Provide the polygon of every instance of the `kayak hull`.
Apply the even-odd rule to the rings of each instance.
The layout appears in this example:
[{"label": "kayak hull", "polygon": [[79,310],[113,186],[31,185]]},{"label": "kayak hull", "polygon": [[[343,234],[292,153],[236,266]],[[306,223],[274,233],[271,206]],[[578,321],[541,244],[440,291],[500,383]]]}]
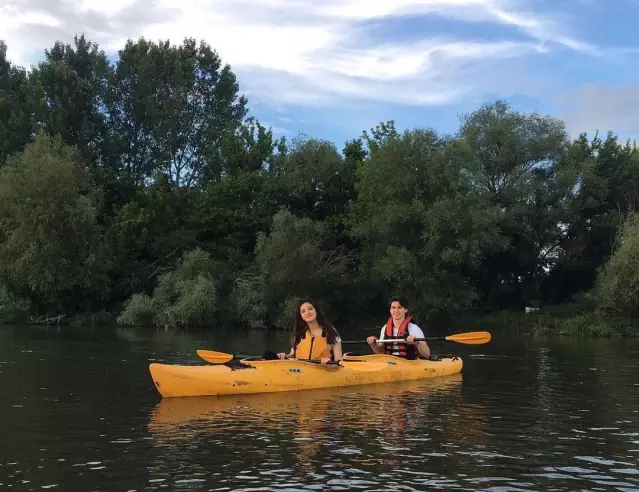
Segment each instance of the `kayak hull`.
[{"label": "kayak hull", "polygon": [[243,360],[245,367],[237,368],[224,365],[214,365],[192,366],[151,363],[149,369],[154,383],[159,393],[164,397],[216,396],[220,395],[266,393],[350,386],[415,380],[448,376],[460,373],[464,364],[461,358],[443,358],[437,361],[425,360],[406,360],[391,355],[379,354],[349,357],[338,366],[332,365],[324,366],[316,363],[294,360]]}]

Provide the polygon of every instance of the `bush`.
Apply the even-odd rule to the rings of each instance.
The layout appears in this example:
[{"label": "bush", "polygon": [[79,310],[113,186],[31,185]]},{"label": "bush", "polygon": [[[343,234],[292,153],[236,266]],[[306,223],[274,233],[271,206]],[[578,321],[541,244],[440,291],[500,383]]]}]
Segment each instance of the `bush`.
[{"label": "bush", "polygon": [[205,275],[199,274],[194,278],[180,279],[175,285],[176,300],[172,303],[168,302],[158,310],[158,324],[166,326],[210,326],[214,320],[216,311],[215,307],[216,291],[213,280]]},{"label": "bush", "polygon": [[12,323],[24,321],[28,315],[31,309],[31,303],[26,299],[20,298],[14,295],[0,282],[0,323]]},{"label": "bush", "polygon": [[123,311],[117,319],[117,323],[121,325],[127,325],[131,326],[154,325],[154,313],[155,309],[153,300],[147,294],[134,294],[126,303]]},{"label": "bush", "polygon": [[538,334],[559,334],[582,335],[600,337],[612,337],[631,336],[639,333],[638,326],[633,321],[623,317],[617,317],[607,316],[599,311],[595,311],[590,313],[584,313],[566,317],[559,317],[546,315],[538,319],[533,331]]},{"label": "bush", "polygon": [[208,254],[197,247],[194,251],[185,253],[172,272],[164,274],[158,279],[158,285],[151,296],[144,294],[135,294],[127,302],[123,311],[117,319],[119,325],[151,325],[168,327],[201,326],[210,326],[214,324],[217,312],[216,291],[213,275],[216,266]]},{"label": "bush", "polygon": [[627,219],[621,229],[617,239],[619,246],[600,272],[595,289],[595,295],[598,301],[598,307],[603,311],[615,315],[636,318],[639,314],[639,214],[631,214]]}]

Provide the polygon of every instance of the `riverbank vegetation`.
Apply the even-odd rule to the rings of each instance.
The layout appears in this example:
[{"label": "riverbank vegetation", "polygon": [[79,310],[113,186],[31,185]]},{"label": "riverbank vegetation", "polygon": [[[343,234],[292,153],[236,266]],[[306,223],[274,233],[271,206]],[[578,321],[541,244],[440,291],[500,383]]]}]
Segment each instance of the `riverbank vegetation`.
[{"label": "riverbank vegetation", "polygon": [[[639,203],[639,151],[634,144],[619,141],[613,134],[569,137],[563,122],[550,116],[517,112],[504,101],[491,102],[462,117],[456,134],[438,134],[425,120],[423,127],[400,132],[392,121],[384,122],[339,146],[313,135],[279,139],[250,115],[249,106],[232,71],[209,45],[188,38],[181,45],[143,40],[129,41],[112,64],[96,44],[80,36],[71,46],[56,42],[39,64],[28,71],[7,61],[5,44],[0,44],[0,318],[7,322],[110,322],[164,326],[216,326],[233,322],[243,326],[288,328],[295,297],[308,294],[320,300],[338,324],[345,324],[367,313],[384,316],[387,297],[398,292],[409,297],[419,320],[456,316],[517,320],[512,323],[540,330],[603,334],[630,333],[639,312],[639,220],[634,213]],[[524,315],[525,307],[540,309]]]}]

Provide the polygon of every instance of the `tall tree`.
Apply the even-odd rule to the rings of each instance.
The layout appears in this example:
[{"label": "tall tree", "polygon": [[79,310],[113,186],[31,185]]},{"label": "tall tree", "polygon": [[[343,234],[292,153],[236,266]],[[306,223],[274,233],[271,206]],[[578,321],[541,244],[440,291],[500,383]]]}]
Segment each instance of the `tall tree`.
[{"label": "tall tree", "polygon": [[285,196],[285,203],[293,213],[299,216],[321,221],[329,219],[341,220],[349,202],[354,198],[356,162],[351,159],[345,161],[332,142],[311,138],[299,137],[294,139],[288,148],[286,156],[279,164],[276,172]]},{"label": "tall tree", "polygon": [[167,41],[155,43],[142,39],[135,42],[130,40],[119,53],[119,59],[111,80],[107,103],[113,137],[117,142],[118,168],[134,176],[138,183],[146,182],[157,169],[168,176],[172,187],[191,187],[197,185],[203,176],[214,179],[229,171],[221,164],[222,142],[226,136],[241,131],[241,125],[247,113],[245,97],[238,95],[239,86],[229,65],[222,66],[220,56],[202,41],[198,46],[194,39],[188,38],[179,46],[173,46]]},{"label": "tall tree", "polygon": [[33,122],[32,118],[33,108],[33,99],[30,84],[25,70],[10,63],[7,58],[7,45],[0,39],[0,168],[4,165],[7,157],[13,153],[21,151],[27,143],[31,141],[33,132]]},{"label": "tall tree", "polygon": [[75,38],[73,46],[56,41],[52,48],[45,51],[45,58],[32,72],[30,76],[38,102],[36,117],[37,127],[52,136],[59,135],[67,145],[76,145],[88,164],[95,163],[106,164],[111,157],[108,139],[104,100],[110,68],[106,56],[95,43],[88,41],[83,35]]},{"label": "tall tree", "polygon": [[92,187],[83,162],[76,151],[62,143],[59,137],[52,138],[39,134],[34,143],[27,145],[23,154],[10,158],[6,166],[0,170],[0,275],[6,279],[16,292],[29,297],[37,307],[48,313],[77,313],[97,308],[108,294],[109,285],[106,276],[109,263],[96,219],[97,191]]},{"label": "tall tree", "polygon": [[560,226],[562,197],[569,191],[566,187],[561,189],[555,185],[556,167],[568,142],[564,123],[554,118],[514,111],[504,101],[497,101],[462,117],[459,136],[469,148],[473,157],[468,168],[478,192],[501,208],[500,230],[508,245],[505,250],[489,254],[484,260],[481,271],[476,280],[483,290],[486,301],[500,305],[516,305],[538,299],[541,284],[556,258],[563,232]]},{"label": "tall tree", "polygon": [[470,156],[455,139],[440,138],[433,130],[414,130],[399,136],[391,132],[369,143],[370,159],[358,169],[357,198],[350,210],[351,233],[361,246],[362,274],[385,296],[400,292],[410,297],[417,307],[417,315],[428,315],[438,311],[452,312],[468,307],[476,298],[476,291],[467,283],[466,275],[476,267],[486,250],[500,246],[496,228],[497,210],[474,192],[473,184],[464,170]]},{"label": "tall tree", "polygon": [[597,273],[610,256],[617,240],[619,229],[628,215],[639,208],[639,149],[628,143],[621,145],[611,133],[603,140],[597,135],[590,141],[583,133],[570,146],[560,165],[560,172],[573,187],[566,206],[568,213],[563,225],[565,233],[557,266],[552,273],[552,281],[546,295],[552,302],[562,302],[575,294],[592,288],[596,282]]}]

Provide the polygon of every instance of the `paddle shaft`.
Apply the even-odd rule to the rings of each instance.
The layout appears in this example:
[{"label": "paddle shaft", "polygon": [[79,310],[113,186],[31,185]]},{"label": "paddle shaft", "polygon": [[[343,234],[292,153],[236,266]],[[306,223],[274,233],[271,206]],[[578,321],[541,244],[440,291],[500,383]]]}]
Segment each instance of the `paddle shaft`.
[{"label": "paddle shaft", "polygon": [[[404,343],[407,341],[403,338],[399,338],[395,339],[377,339],[375,343]],[[414,340],[415,342],[433,340],[446,340],[446,337],[429,337],[427,338],[415,338]],[[367,340],[357,340],[353,341],[343,341],[340,343],[345,344],[367,343]]]},{"label": "paddle shaft", "polygon": [[[251,359],[266,360],[281,360],[279,359],[263,359],[262,357],[254,355],[248,355],[234,354],[232,358],[236,360],[247,359],[247,362],[251,362]],[[321,359],[304,359],[288,358],[287,360],[291,360],[303,362],[308,362],[312,363],[321,364]],[[338,364],[338,362],[330,360],[326,364]]]},{"label": "paddle shaft", "polygon": [[[479,331],[475,332],[459,333],[446,336],[434,337],[425,337],[415,338],[414,341],[417,342],[431,340],[441,340],[458,343],[474,345],[488,343],[491,339],[491,334],[487,332]],[[375,340],[379,343],[406,343],[405,338],[391,338],[385,339]],[[360,343],[364,343],[368,340],[360,340],[356,341],[343,341],[342,344]]]},{"label": "paddle shaft", "polygon": [[[317,364],[321,364],[321,359],[298,359],[292,358],[290,359],[283,359],[286,360],[300,362],[310,363]],[[340,361],[329,360],[325,365],[334,366],[340,366]],[[247,358],[244,362],[249,364],[253,361],[250,359],[257,358],[254,356],[241,356],[243,358]],[[240,356],[234,356],[234,360],[240,360],[239,358]],[[278,361],[282,359],[269,359],[267,360]],[[258,356],[257,359],[260,360],[265,360]]]},{"label": "paddle shaft", "polygon": [[[217,364],[225,364],[233,360],[238,361],[242,359],[246,359],[246,362],[250,363],[251,359],[266,360],[256,355],[230,354],[221,352],[205,350],[197,350],[196,352],[200,358],[210,363]],[[292,360],[317,364],[321,364],[321,360],[317,359],[287,359]],[[340,365],[338,361],[331,361],[327,361],[327,365]],[[280,360],[278,359],[269,359],[272,360]]]}]

